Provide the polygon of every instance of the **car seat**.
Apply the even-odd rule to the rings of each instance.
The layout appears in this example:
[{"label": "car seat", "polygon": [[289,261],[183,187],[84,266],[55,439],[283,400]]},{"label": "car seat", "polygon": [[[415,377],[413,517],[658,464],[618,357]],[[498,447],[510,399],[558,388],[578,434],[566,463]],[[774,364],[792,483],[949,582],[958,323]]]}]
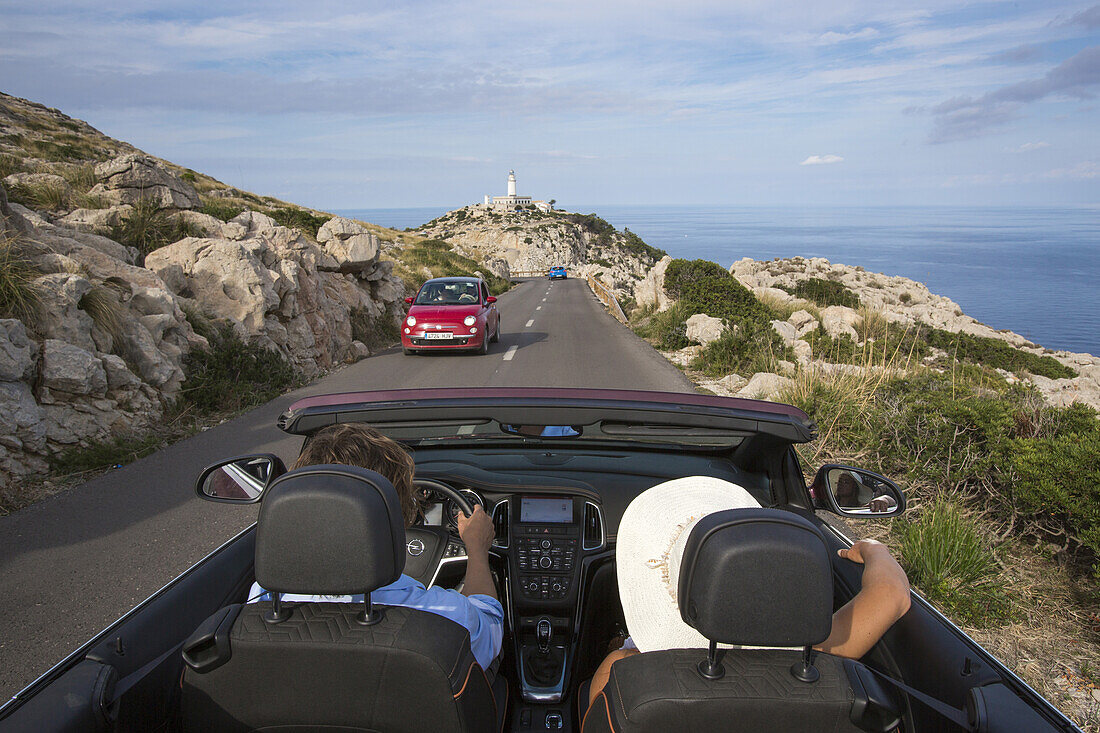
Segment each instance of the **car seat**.
[{"label": "car seat", "polygon": [[[825,640],[830,634],[833,596],[830,558],[823,537],[810,521],[790,512],[773,509],[734,509],[707,515],[695,525],[686,544],[676,591],[682,619],[710,641],[709,649],[679,649],[644,653],[619,660],[612,666],[608,682],[590,706],[582,722],[583,733],[685,730],[761,731],[888,731],[899,723],[896,704],[873,675],[858,662],[812,651],[812,646]],[[717,649],[718,643],[759,647]]]},{"label": "car seat", "polygon": [[375,472],[350,466],[319,465],[298,469],[281,476],[266,490],[258,516],[255,561],[256,581],[263,587],[276,593],[325,594],[365,594],[364,604],[263,602],[226,607],[209,618],[185,644],[180,720],[187,731],[255,731],[272,729],[302,731],[499,731],[507,696],[503,678],[494,689],[470,650],[468,631],[458,623],[428,611],[371,605],[370,592],[398,580],[405,563],[405,535],[399,498],[389,481]]}]

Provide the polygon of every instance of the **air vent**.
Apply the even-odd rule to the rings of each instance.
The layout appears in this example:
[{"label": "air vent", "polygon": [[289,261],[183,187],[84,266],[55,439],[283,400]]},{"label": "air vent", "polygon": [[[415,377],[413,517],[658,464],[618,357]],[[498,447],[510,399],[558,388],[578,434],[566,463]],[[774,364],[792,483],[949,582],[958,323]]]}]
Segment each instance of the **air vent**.
[{"label": "air vent", "polygon": [[584,517],[582,550],[590,550],[601,549],[606,542],[602,513],[598,505],[586,501],[584,508]]},{"label": "air vent", "polygon": [[509,501],[506,499],[497,503],[492,510],[492,517],[495,533],[494,546],[500,548],[507,548],[509,545]]}]

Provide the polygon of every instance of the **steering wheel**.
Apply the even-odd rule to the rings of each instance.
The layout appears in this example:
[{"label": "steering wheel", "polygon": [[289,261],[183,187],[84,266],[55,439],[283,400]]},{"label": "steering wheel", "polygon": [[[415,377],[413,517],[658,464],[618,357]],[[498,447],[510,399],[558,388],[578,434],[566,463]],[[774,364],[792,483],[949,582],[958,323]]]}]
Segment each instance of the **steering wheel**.
[{"label": "steering wheel", "polygon": [[[419,581],[427,587],[435,576],[444,558],[444,554],[452,538],[450,533],[445,527],[419,526],[406,528],[406,543],[405,574]],[[442,482],[429,479],[414,479],[414,485],[421,489],[427,489],[442,495],[452,502],[466,515],[472,515],[474,507],[468,499],[456,489]]]}]

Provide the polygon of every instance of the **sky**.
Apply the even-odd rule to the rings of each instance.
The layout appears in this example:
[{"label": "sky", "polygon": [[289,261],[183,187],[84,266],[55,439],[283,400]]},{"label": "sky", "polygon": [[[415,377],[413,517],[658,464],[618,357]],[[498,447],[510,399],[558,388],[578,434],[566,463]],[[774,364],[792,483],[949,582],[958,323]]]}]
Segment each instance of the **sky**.
[{"label": "sky", "polygon": [[1100,4],[1085,2],[948,2],[941,0],[785,0],[473,2],[334,3],[327,0],[189,3],[0,0],[0,90],[55,107],[141,149],[247,190],[326,210],[434,206],[452,208],[504,193],[507,172],[515,168],[521,194],[556,200],[561,208],[633,204],[810,206],[922,205],[1091,206],[1100,202]]}]

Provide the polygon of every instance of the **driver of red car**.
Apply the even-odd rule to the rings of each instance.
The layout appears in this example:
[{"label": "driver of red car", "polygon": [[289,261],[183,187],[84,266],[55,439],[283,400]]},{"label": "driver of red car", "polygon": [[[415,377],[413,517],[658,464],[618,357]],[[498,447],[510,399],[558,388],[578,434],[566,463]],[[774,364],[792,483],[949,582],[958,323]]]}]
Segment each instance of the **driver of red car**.
[{"label": "driver of red car", "polygon": [[[459,534],[466,546],[467,568],[462,592],[436,587],[426,588],[419,582],[402,573],[398,581],[371,592],[372,602],[382,605],[409,607],[438,614],[458,623],[469,631],[471,651],[491,681],[494,676],[502,647],[504,612],[489,568],[488,553],[495,534],[492,520],[478,504],[470,517],[459,511],[457,521]],[[324,428],[308,439],[293,468],[322,464],[354,465],[374,471],[390,479],[400,498],[405,526],[411,526],[421,514],[413,481],[414,460],[401,446],[366,424],[340,424]],[[363,602],[363,595],[319,596],[283,593],[281,599],[287,601],[339,602]],[[254,583],[249,594],[249,602],[271,601],[271,593]]]}]

